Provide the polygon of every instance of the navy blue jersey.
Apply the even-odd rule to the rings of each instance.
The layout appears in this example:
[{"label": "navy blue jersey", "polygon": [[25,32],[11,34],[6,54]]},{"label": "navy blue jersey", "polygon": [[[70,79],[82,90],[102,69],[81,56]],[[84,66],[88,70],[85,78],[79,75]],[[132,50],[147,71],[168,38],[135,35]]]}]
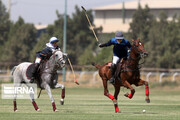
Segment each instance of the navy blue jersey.
[{"label": "navy blue jersey", "polygon": [[[52,48],[48,47],[46,47],[46,48],[41,51],[40,51],[36,53],[36,57],[38,57],[42,60],[46,60],[46,59],[50,58],[53,52]],[[55,50],[58,49],[59,49],[59,47],[58,45],[55,49]]]},{"label": "navy blue jersey", "polygon": [[45,60],[49,58],[52,54],[52,49],[50,47],[46,47],[46,48],[41,51],[40,51],[36,53],[36,57],[38,57],[42,60]]},{"label": "navy blue jersey", "polygon": [[113,50],[113,56],[118,56],[120,58],[128,57],[128,48],[131,49],[131,44],[129,43],[130,42],[124,39],[119,43],[118,42],[115,38],[112,38],[111,40],[106,43],[105,42],[105,46],[109,46],[114,45]]}]

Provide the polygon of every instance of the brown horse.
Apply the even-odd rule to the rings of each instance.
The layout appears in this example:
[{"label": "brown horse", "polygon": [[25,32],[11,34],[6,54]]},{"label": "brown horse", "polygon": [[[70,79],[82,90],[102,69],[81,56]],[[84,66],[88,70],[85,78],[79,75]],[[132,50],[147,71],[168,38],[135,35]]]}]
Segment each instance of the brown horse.
[{"label": "brown horse", "polygon": [[[116,73],[114,74],[118,77],[115,77],[116,81],[115,79],[114,89],[115,88],[114,96],[110,95],[107,86],[107,82],[111,77],[111,72],[110,70],[111,62],[109,62],[104,65],[99,65],[92,63],[92,65],[99,69],[99,74],[102,79],[103,84],[104,88],[104,95],[111,99],[113,101],[115,109],[115,112],[117,113],[121,112],[119,110],[117,101],[119,92],[120,92],[120,87],[123,86],[129,89],[130,89],[131,93],[130,94],[126,93],[124,96],[128,97],[130,99],[132,98],[135,92],[135,90],[131,85],[133,84],[137,86],[145,85],[145,91],[146,97],[145,99],[148,104],[150,102],[149,95],[149,91],[148,82],[143,80],[140,78],[139,63],[140,59],[142,58],[144,59],[148,54],[144,48],[144,46],[139,39],[135,40],[132,40],[132,46],[130,54],[128,59],[126,60],[124,59],[120,62],[117,65]],[[119,77],[120,79],[120,80],[118,79]]]}]

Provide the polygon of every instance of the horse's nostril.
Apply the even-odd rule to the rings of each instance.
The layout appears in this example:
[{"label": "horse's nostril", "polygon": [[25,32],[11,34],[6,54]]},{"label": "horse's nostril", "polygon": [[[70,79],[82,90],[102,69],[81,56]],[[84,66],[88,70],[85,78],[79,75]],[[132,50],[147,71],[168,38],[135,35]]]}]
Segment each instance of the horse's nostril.
[{"label": "horse's nostril", "polygon": [[61,64],[65,64],[64,60],[63,62],[62,60]]},{"label": "horse's nostril", "polygon": [[145,51],[144,56],[148,56],[148,53],[146,52]]}]

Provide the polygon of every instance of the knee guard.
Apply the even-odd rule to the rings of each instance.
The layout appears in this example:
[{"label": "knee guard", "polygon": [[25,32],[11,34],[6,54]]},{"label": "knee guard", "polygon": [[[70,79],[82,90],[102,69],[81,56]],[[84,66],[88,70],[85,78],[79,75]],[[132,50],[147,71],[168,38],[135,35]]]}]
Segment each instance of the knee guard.
[{"label": "knee guard", "polygon": [[116,64],[112,63],[111,68],[111,72],[113,76],[116,70]]}]

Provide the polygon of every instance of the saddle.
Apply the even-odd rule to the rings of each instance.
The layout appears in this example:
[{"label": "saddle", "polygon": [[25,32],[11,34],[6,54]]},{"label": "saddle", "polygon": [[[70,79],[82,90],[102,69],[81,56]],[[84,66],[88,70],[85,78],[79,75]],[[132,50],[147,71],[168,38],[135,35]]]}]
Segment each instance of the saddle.
[{"label": "saddle", "polygon": [[[35,64],[34,65],[33,63],[29,65],[26,71],[26,75],[27,79],[31,79],[31,78],[33,74],[32,73],[33,68],[34,70]],[[38,67],[34,77],[35,77],[35,84],[36,82],[39,87],[41,82],[40,75],[40,68],[41,64],[40,63],[39,67]]]},{"label": "saddle", "polygon": [[114,78],[117,79],[121,84],[121,79],[120,75],[122,71],[123,73],[123,64],[126,59],[122,58],[122,59],[118,61],[116,66],[116,70],[114,74]]},{"label": "saddle", "polygon": [[27,79],[31,79],[32,75],[32,70],[34,69],[35,65],[36,64],[30,64],[27,69],[26,71],[26,75]]}]

